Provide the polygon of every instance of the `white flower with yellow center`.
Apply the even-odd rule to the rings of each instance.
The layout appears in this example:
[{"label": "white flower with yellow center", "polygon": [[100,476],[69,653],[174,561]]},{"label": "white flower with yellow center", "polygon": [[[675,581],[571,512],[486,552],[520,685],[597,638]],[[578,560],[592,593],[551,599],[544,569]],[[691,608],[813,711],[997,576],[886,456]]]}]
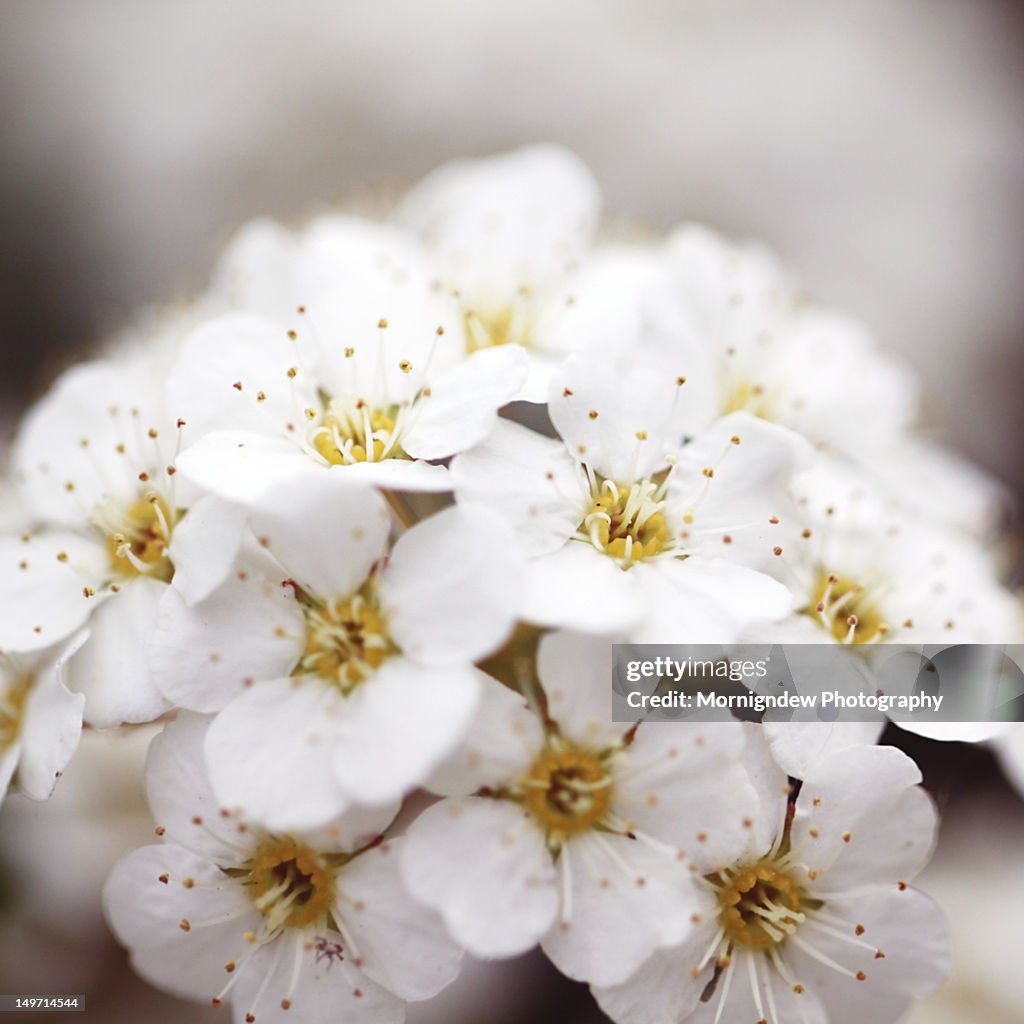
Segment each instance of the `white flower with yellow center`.
[{"label": "white flower with yellow center", "polygon": [[214,318],[191,332],[167,378],[167,406],[188,423],[180,465],[183,477],[226,499],[252,505],[297,470],[313,474],[329,469],[375,484],[407,490],[443,491],[449,488],[446,468],[433,464],[473,445],[491,428],[498,408],[514,398],[526,373],[525,356],[517,347],[465,355],[458,315],[450,299],[438,293],[415,264],[394,255],[380,267],[370,258],[376,251],[369,228],[324,227],[325,244],[305,246],[324,280],[307,267],[294,293],[309,279],[308,296],[276,319],[241,311]]},{"label": "white flower with yellow center", "polygon": [[792,606],[789,591],[763,573],[787,546],[792,517],[788,489],[793,472],[810,458],[810,449],[798,435],[743,413],[724,418],[687,444],[680,423],[685,403],[685,379],[645,366],[631,367],[573,357],[555,375],[548,411],[563,440],[552,440],[504,420],[481,445],[453,461],[457,500],[487,503],[512,523],[529,563],[526,620],[602,633],[630,629],[633,639],[654,642],[730,642],[748,623],[780,619]]},{"label": "white flower with yellow center", "polygon": [[586,334],[573,329],[577,265],[586,258],[600,216],[601,196],[591,173],[569,151],[553,146],[534,146],[487,159],[455,161],[438,168],[409,192],[398,210],[398,222],[419,232],[443,291],[456,300],[469,352],[512,345],[526,349],[531,372],[517,397],[530,401],[544,402],[552,369],[567,352],[587,344]]},{"label": "white flower with yellow center", "polygon": [[748,726],[748,745],[744,757],[765,813],[741,843],[701,876],[699,920],[675,948],[658,950],[625,984],[593,989],[601,1008],[619,1024],[736,1024],[822,1024],[841,1021],[895,1022],[911,1001],[934,991],[949,971],[949,941],[944,918],[932,902],[908,884],[929,859],[935,838],[936,814],[928,795],[919,787],[920,773],[912,761],[895,748],[863,746],[832,754],[809,769],[793,805],[786,776],[772,761],[757,727]]},{"label": "white flower with yellow center", "polygon": [[66,660],[80,645],[82,638],[77,638],[67,646],[30,655],[15,655],[0,653],[0,803],[11,787],[35,800],[47,800],[77,748],[81,733],[84,698],[67,690],[62,678]]},{"label": "white flower with yellow center", "polygon": [[854,320],[808,302],[793,279],[770,252],[754,244],[734,244],[695,224],[678,228],[666,242],[662,251],[691,320],[690,330],[677,333],[668,348],[676,358],[694,362],[691,378],[696,386],[716,393],[718,414],[742,410],[798,430],[813,442],[866,460],[900,438],[916,412],[917,388],[911,371],[899,359],[880,350],[868,332]]},{"label": "white flower with yellow center", "polygon": [[194,496],[181,490],[175,464],[182,425],[162,413],[154,382],[157,371],[139,358],[83,364],[65,373],[47,396],[28,413],[15,442],[12,461],[15,482],[32,526],[18,537],[0,538],[0,598],[6,611],[0,622],[0,647],[22,652],[52,645],[87,623],[90,636],[64,667],[68,686],[87,695],[86,720],[99,727],[150,720],[168,707],[149,679],[144,647],[156,617],[156,607],[171,580],[191,599],[197,599],[220,581],[231,566],[242,530],[241,516],[213,497],[189,506]]},{"label": "white flower with yellow center", "polygon": [[537,672],[543,689],[530,711],[521,697],[492,680],[463,746],[430,781],[430,789],[453,795],[425,811],[410,827],[402,860],[403,877],[413,895],[442,914],[453,936],[476,955],[515,956],[538,942],[560,970],[574,978],[610,984],[625,980],[655,949],[681,941],[700,919],[694,882],[758,825],[757,799],[738,761],[743,739],[738,723],[678,727],[616,725],[610,721],[611,645],[603,639],[557,632],[540,641]]},{"label": "white flower with yellow center", "polygon": [[163,843],[134,850],[115,866],[102,893],[105,913],[117,937],[129,948],[134,968],[154,985],[181,997],[219,1005],[231,1003],[235,1024],[274,1021],[318,1022],[333,1019],[402,1024],[405,1001],[430,998],[456,977],[461,953],[446,936],[440,919],[405,896],[397,872],[402,840],[380,839],[392,816],[383,812],[349,814],[316,833],[269,831],[228,812],[216,802],[201,766],[207,719],[183,713],[153,741],[147,766],[147,792]]},{"label": "white flower with yellow center", "polygon": [[191,606],[172,595],[163,603],[150,651],[155,679],[170,703],[200,711],[220,711],[207,736],[207,755],[213,786],[223,804],[277,828],[316,827],[354,803],[389,804],[420,783],[464,735],[479,696],[480,674],[472,663],[498,647],[514,625],[521,597],[520,569],[507,528],[487,509],[450,508],[411,528],[390,548],[388,510],[376,492],[330,473],[284,488],[252,521],[262,558],[242,560],[238,573],[203,601]]}]

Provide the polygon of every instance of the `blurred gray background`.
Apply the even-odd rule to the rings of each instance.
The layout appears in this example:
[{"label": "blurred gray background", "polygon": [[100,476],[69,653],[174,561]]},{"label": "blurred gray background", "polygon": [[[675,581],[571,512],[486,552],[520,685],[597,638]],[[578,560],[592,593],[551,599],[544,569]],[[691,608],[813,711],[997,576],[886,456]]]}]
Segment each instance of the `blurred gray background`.
[{"label": "blurred gray background", "polygon": [[[202,287],[222,243],[243,220],[262,212],[292,220],[354,193],[402,187],[445,159],[549,139],[570,145],[594,168],[612,212],[662,229],[688,218],[767,241],[798,269],[811,292],[866,319],[884,344],[908,354],[926,383],[926,421],[969,455],[1024,490],[1022,374],[1024,359],[1024,26],[1017,6],[992,0],[517,0],[511,4],[471,0],[174,0],[0,0],[0,227],[0,437],[60,368],[150,304],[172,301]],[[9,801],[0,817],[0,991],[45,985],[90,993],[93,1009],[81,1020],[173,1022],[227,1019],[158,995],[133,978],[98,915],[98,888],[113,858],[151,834],[137,781],[144,735],[125,745],[93,734],[55,801],[40,807]],[[959,967],[951,985],[915,1013],[914,1024],[1018,1024],[1020,921],[1007,923],[1001,908],[1023,898],[1019,866],[1024,803],[1003,784],[987,752],[903,739],[947,812],[943,844],[924,881],[954,915]],[[435,1005],[414,1010],[410,1024],[598,1021],[584,990],[559,981],[553,969],[534,957],[514,966],[475,967]]]}]

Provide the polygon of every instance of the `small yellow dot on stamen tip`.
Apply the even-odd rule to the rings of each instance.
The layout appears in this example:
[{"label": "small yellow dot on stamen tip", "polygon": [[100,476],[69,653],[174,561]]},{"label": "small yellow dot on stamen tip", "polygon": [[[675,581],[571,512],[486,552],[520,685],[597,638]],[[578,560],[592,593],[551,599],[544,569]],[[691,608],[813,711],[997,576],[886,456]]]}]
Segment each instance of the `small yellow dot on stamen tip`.
[{"label": "small yellow dot on stamen tip", "polygon": [[858,971],[855,976],[857,981],[865,981],[867,977],[866,973],[863,971]]},{"label": "small yellow dot on stamen tip", "polygon": [[783,548],[779,546],[775,546],[773,549],[773,554],[778,557],[782,555],[783,551]]},{"label": "small yellow dot on stamen tip", "polygon": [[291,1001],[288,998],[282,999],[280,1004],[282,1009],[287,1011],[291,1006]]},{"label": "small yellow dot on stamen tip", "polygon": [[855,615],[851,615],[846,619],[846,623],[848,626],[855,627],[859,624],[859,618]]},{"label": "small yellow dot on stamen tip", "polygon": [[87,448],[89,445],[89,438],[82,438],[80,441],[80,446],[83,448]]},{"label": "small yellow dot on stamen tip", "polygon": [[306,312],[306,305],[299,305],[296,310],[297,314],[304,315]]},{"label": "small yellow dot on stamen tip", "polygon": [[344,356],[347,358],[351,358],[355,353],[355,349],[352,347],[346,347],[344,350]]},{"label": "small yellow dot on stamen tip", "polygon": [[155,834],[162,837],[166,831],[165,827],[161,826],[156,826],[154,830]]},{"label": "small yellow dot on stamen tip", "polygon": [[307,408],[304,410],[304,414],[309,421],[315,419],[317,414],[315,409],[311,408]]},{"label": "small yellow dot on stamen tip", "polygon": [[886,959],[886,954],[881,950],[876,950],[875,954],[874,959]]},{"label": "small yellow dot on stamen tip", "polygon": [[245,1018],[246,1024],[254,1024],[255,1018],[252,1013],[246,1013]]},{"label": "small yellow dot on stamen tip", "polygon": [[254,931],[248,931],[243,934],[243,939],[247,942],[251,944],[256,942],[257,937]]},{"label": "small yellow dot on stamen tip", "polygon": [[266,400],[266,394],[262,391],[257,392],[256,400],[261,403]]},{"label": "small yellow dot on stamen tip", "polygon": [[687,379],[685,376],[676,376],[676,385],[681,387],[686,383]]},{"label": "small yellow dot on stamen tip", "polygon": [[386,329],[388,326],[388,320],[385,318],[380,318],[377,325],[379,329]]},{"label": "small yellow dot on stamen tip", "polygon": [[158,880],[163,884],[169,884],[169,874],[165,872],[158,876]]},{"label": "small yellow dot on stamen tip", "polygon": [[702,469],[702,475],[709,479],[713,478],[715,475],[715,470],[711,467],[706,467]]},{"label": "small yellow dot on stamen tip", "polygon": [[430,397],[432,394],[432,390],[429,386],[422,388],[421,395],[423,397]]},{"label": "small yellow dot on stamen tip", "polygon": [[443,336],[445,332],[443,325],[438,325],[435,331],[436,335]]},{"label": "small yellow dot on stamen tip", "polygon": [[211,1005],[215,1008],[222,1006],[222,1002],[221,997],[215,996],[211,998]]},{"label": "small yellow dot on stamen tip", "polygon": [[111,584],[110,588],[109,588],[111,592],[115,594],[120,592],[120,584]]},{"label": "small yellow dot on stamen tip", "polygon": [[176,425],[178,429],[184,428],[187,424],[186,420],[182,418],[177,418]]},{"label": "small yellow dot on stamen tip", "polygon": [[149,474],[144,471],[138,474],[138,479],[142,482],[148,482],[150,478]]},{"label": "small yellow dot on stamen tip", "polygon": [[593,420],[598,418],[599,414],[597,410],[591,409],[588,413],[588,417]]},{"label": "small yellow dot on stamen tip", "polygon": [[59,562],[66,563],[69,557],[67,553],[63,551],[57,553],[56,557]]},{"label": "small yellow dot on stamen tip", "polygon": [[810,828],[809,831],[809,835],[813,838],[817,838],[821,835],[817,828]]},{"label": "small yellow dot on stamen tip", "polygon": [[237,381],[232,384],[233,388],[238,391],[241,392],[243,388],[242,381]]},{"label": "small yellow dot on stamen tip", "polygon": [[184,888],[189,889],[194,888],[195,882],[191,877],[186,877],[188,878],[183,879],[182,884]]},{"label": "small yellow dot on stamen tip", "polygon": [[182,919],[179,924],[180,929],[185,932],[190,932],[191,928],[190,922],[186,919]]},{"label": "small yellow dot on stamen tip", "polygon": [[570,397],[574,394],[573,390],[568,387],[564,387],[562,393],[564,397]]},{"label": "small yellow dot on stamen tip", "polygon": [[865,933],[865,927],[861,924],[857,924],[855,927],[855,935],[859,936]]},{"label": "small yellow dot on stamen tip", "polygon": [[294,366],[288,368],[287,372],[287,376],[291,379],[293,379],[297,376],[298,368]]},{"label": "small yellow dot on stamen tip", "polygon": [[225,963],[224,968],[227,973],[233,973],[236,967],[236,963],[233,961],[229,961]]},{"label": "small yellow dot on stamen tip", "polygon": [[740,445],[742,438],[738,435],[734,435],[730,438],[730,442],[734,445]]},{"label": "small yellow dot on stamen tip", "polygon": [[399,364],[399,368],[403,373],[408,374],[412,369],[412,365],[410,361],[406,360],[402,360]]},{"label": "small yellow dot on stamen tip", "polygon": [[74,491],[75,487],[74,482],[68,481],[65,485],[65,490],[70,493]]},{"label": "small yellow dot on stamen tip", "polygon": [[83,597],[90,598],[95,596],[95,590],[92,588],[87,586],[83,588]]},{"label": "small yellow dot on stamen tip", "polygon": [[798,995],[804,994],[805,990],[804,986],[798,983],[793,985],[792,991]]},{"label": "small yellow dot on stamen tip", "polygon": [[149,428],[148,432],[148,436],[152,439],[157,439],[159,435],[158,436],[158,431],[154,428]]},{"label": "small yellow dot on stamen tip", "polygon": [[769,518],[769,523],[772,525],[779,525],[780,521],[779,517],[774,515]]},{"label": "small yellow dot on stamen tip", "polygon": [[842,833],[842,840],[846,843],[850,843],[852,839],[852,835],[849,831]]},{"label": "small yellow dot on stamen tip", "polygon": [[644,441],[648,439],[648,432],[644,430],[638,430],[635,435],[638,440]]},{"label": "small yellow dot on stamen tip", "polygon": [[290,329],[287,333],[288,338],[293,341],[297,339],[297,333],[294,329]]},{"label": "small yellow dot on stamen tip", "polygon": [[586,445],[581,444],[577,446],[577,450],[580,455],[585,454],[587,450]]}]

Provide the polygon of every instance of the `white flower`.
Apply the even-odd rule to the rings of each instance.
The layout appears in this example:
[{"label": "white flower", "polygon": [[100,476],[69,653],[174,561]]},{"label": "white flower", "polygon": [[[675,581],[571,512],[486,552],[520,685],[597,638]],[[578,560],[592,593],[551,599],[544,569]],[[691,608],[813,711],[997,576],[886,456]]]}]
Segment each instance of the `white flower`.
[{"label": "white flower", "polygon": [[846,1021],[894,1022],[912,1000],[934,991],[949,970],[948,936],[943,917],[931,901],[908,885],[930,857],[937,823],[930,798],[917,785],[921,775],[912,761],[893,747],[863,747],[846,750],[819,761],[803,780],[793,813],[787,801],[788,785],[753,726],[748,728],[747,763],[773,825],[724,857],[702,880],[701,921],[676,948],[660,950],[623,985],[594,989],[599,1005],[619,1024],[738,1023],[801,1024]]},{"label": "white flower", "polygon": [[29,655],[0,654],[0,803],[13,782],[16,789],[35,800],[44,800],[48,798],[77,748],[81,734],[84,697],[68,692],[62,677],[67,658],[76,650],[84,638],[77,638],[70,645]]},{"label": "white flower", "polygon": [[208,732],[207,755],[213,786],[223,804],[277,828],[316,827],[352,803],[389,803],[420,782],[463,736],[478,698],[479,674],[471,663],[499,646],[514,625],[520,601],[520,572],[509,531],[488,509],[450,508],[409,529],[389,550],[387,508],[376,492],[331,473],[284,486],[252,521],[261,558],[243,560],[241,570],[205,600],[191,606],[170,590],[162,605],[150,653],[155,678],[170,702],[196,710],[221,711]]},{"label": "white flower", "polygon": [[180,427],[162,411],[154,383],[156,368],[139,357],[115,362],[86,363],[69,371],[27,416],[16,439],[13,455],[15,480],[34,528],[17,538],[0,538],[0,646],[22,652],[52,645],[88,622],[89,638],[64,667],[69,687],[87,695],[86,720],[99,727],[150,720],[167,707],[150,680],[144,652],[159,600],[174,575],[178,553],[188,553],[199,573],[175,581],[193,600],[222,579],[234,557],[242,525],[239,515],[212,497],[199,502],[184,515],[192,496],[180,492],[175,465]]},{"label": "white flower", "polygon": [[914,376],[901,360],[880,351],[864,327],[843,315],[808,303],[793,279],[770,252],[754,244],[735,245],[694,224],[676,229],[662,250],[691,316],[691,330],[674,338],[674,357],[694,364],[690,374],[696,387],[715,390],[719,414],[742,409],[800,431],[812,441],[866,460],[900,438],[914,415],[917,400]]},{"label": "white flower", "polygon": [[600,191],[590,172],[569,152],[556,146],[534,146],[487,159],[454,161],[437,169],[409,192],[398,210],[399,222],[420,232],[427,250],[435,256],[436,271],[443,289],[456,298],[470,352],[510,344],[524,347],[529,355],[530,375],[518,397],[531,401],[545,400],[550,372],[565,352],[587,344],[570,309],[575,301],[576,265],[586,254],[600,216]]},{"label": "white flower", "polygon": [[743,413],[724,418],[685,445],[680,421],[685,405],[685,379],[643,366],[631,367],[573,357],[554,376],[549,413],[563,441],[548,439],[504,420],[480,446],[453,461],[457,499],[487,503],[510,521],[530,562],[525,618],[533,622],[599,632],[631,631],[632,640],[652,642],[729,642],[748,623],[780,619],[792,607],[789,591],[762,573],[786,546],[790,506],[788,488],[793,472],[809,458],[809,448],[799,436]]},{"label": "white flower", "polygon": [[1004,734],[994,739],[993,745],[998,758],[1007,777],[1024,796],[1024,724],[1017,723]]},{"label": "white flower", "polygon": [[378,841],[391,816],[385,813],[349,815],[317,833],[271,833],[224,811],[215,801],[201,767],[206,718],[184,713],[153,742],[147,767],[147,792],[164,843],[135,850],[116,865],[103,891],[104,910],[116,935],[129,948],[135,969],[152,983],[181,997],[232,1004],[235,1022],[298,1021],[310,1024],[338,1017],[375,1024],[404,1021],[404,1001],[429,998],[455,978],[460,954],[445,935],[439,920],[405,896],[396,871],[402,840]]},{"label": "white flower", "polygon": [[610,645],[601,639],[557,632],[542,639],[537,660],[544,701],[533,714],[514,693],[492,680],[465,743],[429,784],[439,793],[476,795],[450,797],[425,811],[410,827],[402,862],[403,877],[413,895],[441,913],[454,937],[479,956],[513,956],[539,942],[557,967],[571,977],[610,984],[625,980],[656,948],[681,941],[693,926],[695,871],[705,872],[757,825],[756,797],[737,761],[743,735],[737,723],[679,728],[645,725],[633,728],[609,722],[611,674]]},{"label": "white flower", "polygon": [[[393,243],[394,230],[340,218],[309,230],[297,246],[300,255],[263,262],[265,247],[276,252],[281,240],[262,241],[267,229],[251,229],[243,253],[252,247],[260,273],[247,268],[239,301],[280,317],[276,320],[242,311],[208,320],[189,335],[167,380],[167,403],[188,425],[179,469],[206,491],[251,505],[295,470],[339,469],[373,483],[409,490],[443,491],[449,488],[445,467],[430,464],[473,445],[491,428],[498,408],[514,397],[526,372],[526,356],[516,347],[466,356],[459,319],[452,300],[437,292],[411,252]],[[286,315],[270,281],[282,260],[291,270],[281,288],[309,291]]]}]

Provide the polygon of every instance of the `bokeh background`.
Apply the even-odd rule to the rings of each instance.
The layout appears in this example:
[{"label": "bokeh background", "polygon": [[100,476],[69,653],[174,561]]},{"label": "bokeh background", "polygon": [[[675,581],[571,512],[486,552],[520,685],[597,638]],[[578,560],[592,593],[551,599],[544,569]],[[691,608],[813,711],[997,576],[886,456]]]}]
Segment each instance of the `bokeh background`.
[{"label": "bokeh background", "polygon": [[[570,145],[595,170],[611,213],[661,229],[687,218],[767,241],[799,270],[810,292],[865,319],[886,345],[907,354],[925,381],[927,428],[1023,492],[1024,409],[1024,10],[999,0],[540,0],[245,0],[3,0],[0,4],[0,440],[59,370],[151,307],[200,290],[223,243],[243,220],[260,213],[295,220],[338,200],[392,193],[444,160],[546,139]],[[133,978],[98,914],[98,889],[113,858],[152,835],[137,781],[148,732],[86,736],[79,759],[49,805],[9,800],[0,813],[0,992],[56,990],[89,994],[88,1021],[204,1022],[224,1016],[161,996]],[[921,883],[944,904],[952,920],[958,962],[949,986],[914,1011],[913,1024],[1019,1024],[1024,997],[1022,914],[1004,908],[1024,905],[1024,801],[1007,786],[987,750],[909,740],[892,739],[919,759],[945,818],[940,848]],[[497,1024],[600,1021],[584,990],[563,981],[537,956],[507,965],[476,965],[436,1002],[410,1011],[411,1024]]]}]

